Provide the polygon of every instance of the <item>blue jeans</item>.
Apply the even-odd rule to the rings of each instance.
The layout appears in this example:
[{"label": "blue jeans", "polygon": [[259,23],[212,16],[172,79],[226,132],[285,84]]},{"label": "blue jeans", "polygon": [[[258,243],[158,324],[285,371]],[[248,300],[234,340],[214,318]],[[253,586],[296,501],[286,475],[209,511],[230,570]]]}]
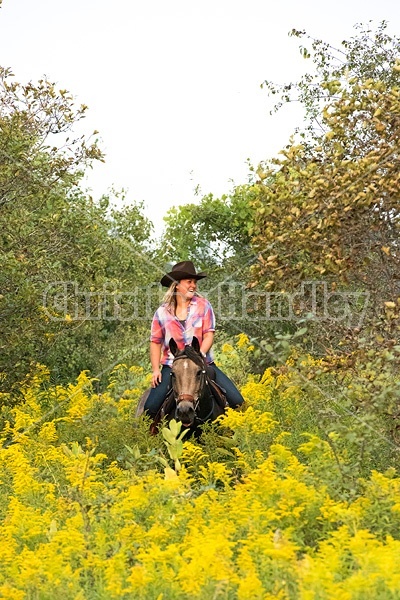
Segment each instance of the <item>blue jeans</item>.
[{"label": "blue jeans", "polygon": [[[152,388],[144,406],[144,411],[152,417],[154,418],[166,397],[169,387],[170,389],[171,371],[171,367],[163,365],[161,372],[163,378],[157,387]],[[230,407],[234,408],[242,404],[244,399],[239,391],[232,381],[212,362],[212,367],[215,372],[215,380],[218,385],[225,390],[227,401]]]}]

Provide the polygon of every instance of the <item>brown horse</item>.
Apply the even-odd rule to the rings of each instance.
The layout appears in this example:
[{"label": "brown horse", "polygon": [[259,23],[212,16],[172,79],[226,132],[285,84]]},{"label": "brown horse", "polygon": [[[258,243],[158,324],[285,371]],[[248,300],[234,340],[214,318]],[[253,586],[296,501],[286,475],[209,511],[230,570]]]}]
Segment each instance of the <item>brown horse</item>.
[{"label": "brown horse", "polygon": [[[184,427],[190,428],[194,431],[201,425],[208,421],[212,421],[222,414],[227,406],[224,392],[213,380],[212,367],[207,366],[201,353],[198,339],[194,337],[191,346],[187,345],[180,352],[175,341],[172,337],[168,345],[174,357],[171,373],[171,386],[168,392],[167,397],[154,421],[156,427],[164,417],[168,421],[174,418],[182,423]],[[144,406],[151,389],[145,392],[141,398],[135,416],[143,415]]]}]

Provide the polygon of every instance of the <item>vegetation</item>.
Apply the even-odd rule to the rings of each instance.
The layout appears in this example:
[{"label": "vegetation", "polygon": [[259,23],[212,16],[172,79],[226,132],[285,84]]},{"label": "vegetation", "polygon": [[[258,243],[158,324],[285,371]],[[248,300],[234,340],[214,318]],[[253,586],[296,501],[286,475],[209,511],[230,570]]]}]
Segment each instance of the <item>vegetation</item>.
[{"label": "vegetation", "polygon": [[[364,457],[360,446],[363,436],[355,415],[342,414],[340,435],[329,426],[319,387],[303,384],[316,364],[311,357],[303,357],[301,374],[290,360],[281,371],[269,368],[261,378],[242,374],[239,367],[254,350],[245,334],[238,336],[235,346],[225,345],[218,359],[234,366],[229,374],[239,382],[247,404],[244,412],[228,411],[215,427],[206,428],[201,443],[180,438],[179,428],[172,424],[155,438],[148,435],[148,424],[133,417],[138,398],[150,379],[138,368],[121,365],[111,374],[108,389],[98,395],[88,374],[82,373],[74,385],[44,387],[49,373],[44,367],[23,392],[23,402],[14,408],[3,409],[1,501],[1,536],[0,591],[2,599],[85,599],[138,598],[144,599],[277,598],[392,598],[399,598],[399,503],[400,481],[394,468],[385,468],[399,450],[381,435],[372,447],[369,429],[364,432]],[[325,386],[336,386],[335,376],[328,373]],[[338,402],[347,389],[342,385],[336,396]],[[381,470],[369,469],[374,462]]]},{"label": "vegetation", "polygon": [[51,82],[44,80],[35,85],[15,83],[11,71],[2,69],[0,73],[0,243],[2,251],[2,268],[0,274],[0,319],[2,334],[0,345],[0,370],[3,374],[3,389],[8,389],[34,367],[34,363],[42,361],[49,367],[56,381],[66,381],[87,367],[99,374],[127,349],[133,336],[143,335],[143,322],[124,319],[129,310],[119,298],[122,293],[137,291],[148,282],[151,256],[147,242],[151,228],[139,204],[117,209],[110,197],[104,197],[97,203],[79,187],[84,170],[92,161],[104,159],[95,141],[73,137],[73,130],[84,116],[87,106],[76,108],[72,97],[64,90],[56,90]]},{"label": "vegetation", "polygon": [[[138,202],[125,207],[119,193],[95,200],[82,187],[82,176],[94,161],[104,159],[95,138],[77,135],[87,107],[76,107],[72,96],[46,80],[18,85],[8,69],[0,70],[0,245],[2,254],[0,314],[2,333],[0,345],[0,540],[0,597],[8,600],[195,599],[331,600],[400,599],[399,365],[399,282],[398,249],[399,208],[400,38],[388,36],[384,22],[373,32],[371,27],[356,27],[356,35],[337,49],[294,30],[292,35],[309,40],[299,48],[313,68],[298,82],[278,85],[265,81],[266,90],[277,97],[276,110],[296,99],[304,105],[306,121],[278,157],[251,169],[249,181],[221,198],[206,196],[197,203],[170,210],[161,244],[150,242],[152,226]],[[175,421],[151,437],[147,420],[133,418],[139,398],[149,384],[148,337],[151,314],[161,295],[155,284],[167,263],[189,259],[210,274],[199,290],[208,295],[218,315],[216,361],[237,384],[246,399],[242,411],[229,410],[215,424],[204,426],[200,440],[187,439]]]},{"label": "vegetation", "polygon": [[[399,269],[397,241],[399,226],[399,173],[397,157],[400,120],[400,40],[386,35],[384,22],[373,36],[369,28],[361,28],[359,36],[343,43],[341,50],[336,50],[319,40],[310,40],[312,50],[302,47],[303,55],[313,58],[314,72],[303,77],[299,83],[285,85],[279,90],[269,82],[265,84],[272,93],[282,92],[283,100],[290,101],[294,95],[304,104],[309,122],[308,128],[299,134],[298,139],[283,150],[281,157],[258,169],[260,180],[255,184],[258,190],[252,234],[252,243],[262,256],[254,271],[255,281],[261,282],[269,289],[294,289],[300,280],[322,280],[334,290],[339,286],[347,290],[368,291],[370,302],[368,313],[373,330],[388,338],[392,338],[393,330],[377,320],[384,317],[385,302],[397,302]],[[304,33],[293,31],[294,35],[302,37]]]}]

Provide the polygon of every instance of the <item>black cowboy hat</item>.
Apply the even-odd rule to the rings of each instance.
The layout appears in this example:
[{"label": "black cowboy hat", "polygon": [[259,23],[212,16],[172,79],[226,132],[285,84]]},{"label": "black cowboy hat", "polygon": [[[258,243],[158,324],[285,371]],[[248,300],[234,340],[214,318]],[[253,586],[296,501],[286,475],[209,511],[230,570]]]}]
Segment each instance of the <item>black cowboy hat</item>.
[{"label": "black cowboy hat", "polygon": [[194,265],[192,261],[183,261],[178,263],[173,266],[171,271],[163,276],[160,282],[163,286],[168,287],[174,282],[179,281],[183,279],[201,279],[207,277],[206,273],[202,272],[196,273]]}]

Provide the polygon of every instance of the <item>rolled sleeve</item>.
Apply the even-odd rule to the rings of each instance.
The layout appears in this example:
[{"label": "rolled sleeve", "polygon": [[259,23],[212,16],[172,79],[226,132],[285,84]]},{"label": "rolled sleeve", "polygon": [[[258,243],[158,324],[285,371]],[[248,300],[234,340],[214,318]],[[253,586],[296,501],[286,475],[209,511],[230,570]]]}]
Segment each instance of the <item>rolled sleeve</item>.
[{"label": "rolled sleeve", "polygon": [[156,312],[153,318],[151,326],[150,341],[153,342],[160,344],[164,341],[164,334],[163,327],[158,316],[158,312]]},{"label": "rolled sleeve", "polygon": [[211,331],[215,331],[216,322],[215,319],[215,315],[212,307],[210,303],[208,301],[205,308],[205,310],[203,320],[203,333],[206,333]]}]

